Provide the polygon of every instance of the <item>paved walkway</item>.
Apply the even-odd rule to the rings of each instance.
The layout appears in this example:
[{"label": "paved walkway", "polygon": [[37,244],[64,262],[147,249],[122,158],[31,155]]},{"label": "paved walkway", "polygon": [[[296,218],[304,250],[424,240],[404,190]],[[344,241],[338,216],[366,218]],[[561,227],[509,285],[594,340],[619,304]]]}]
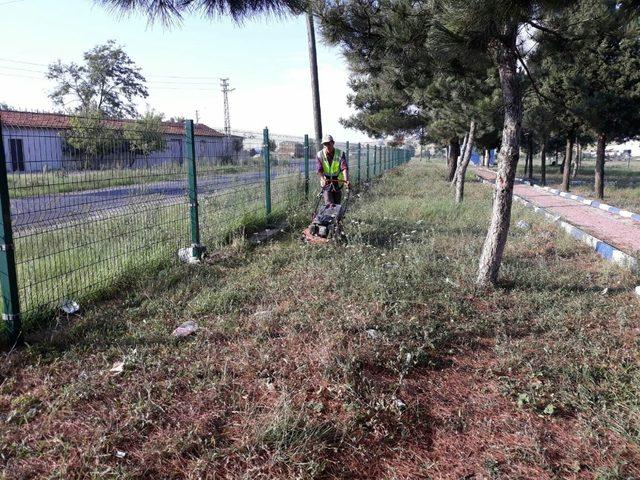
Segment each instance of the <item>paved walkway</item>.
[{"label": "paved walkway", "polygon": [[[566,222],[573,225],[595,237],[632,256],[640,254],[640,222],[603,211],[568,198],[561,197],[537,188],[517,182],[514,187],[514,194],[544,209],[553,214],[561,216]],[[474,173],[486,180],[494,182],[496,177],[496,172],[482,168],[476,168]]]}]

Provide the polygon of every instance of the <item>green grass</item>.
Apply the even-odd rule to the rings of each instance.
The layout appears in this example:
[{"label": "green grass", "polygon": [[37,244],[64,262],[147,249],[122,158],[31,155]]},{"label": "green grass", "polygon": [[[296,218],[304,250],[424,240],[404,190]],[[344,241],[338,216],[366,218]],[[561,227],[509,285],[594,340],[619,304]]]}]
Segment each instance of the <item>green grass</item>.
[{"label": "green grass", "polygon": [[[160,266],[170,264],[179,248],[190,245],[190,216],[186,197],[182,203],[166,205],[153,204],[118,210],[95,219],[71,222],[64,227],[47,230],[18,232],[15,241],[18,276],[24,327],[27,332],[46,324],[55,313],[61,300],[70,299],[77,301],[83,306],[112,294],[131,278],[157,271]],[[238,236],[254,232],[266,225],[264,190],[262,182],[238,187],[209,195],[201,192],[199,199],[201,241],[211,251],[230,243]],[[304,184],[296,169],[291,176],[286,170],[271,182],[272,213],[268,221],[274,223],[286,218],[295,221],[308,220],[310,204],[303,199]],[[219,175],[224,168],[229,173],[240,167],[201,168],[200,179],[205,180],[211,175]],[[311,198],[316,192],[316,183],[313,177],[310,189]],[[360,177],[354,167],[352,180],[357,181]]]},{"label": "green grass", "polygon": [[[159,266],[172,264],[179,248],[190,245],[190,217],[187,199],[177,204],[163,205],[141,205],[134,209],[119,209],[100,218],[72,223],[64,227],[35,232],[19,233],[15,240],[17,270],[25,331],[31,331],[50,319],[62,299],[74,299],[84,306],[111,294],[131,277],[159,270]],[[214,195],[199,195],[201,242],[212,251],[231,242],[235,236],[256,231],[266,224],[264,193],[262,183],[252,187],[226,190]],[[293,207],[299,208],[303,199],[303,184],[297,176],[284,176],[272,182],[272,214],[268,221],[274,222],[288,215]]]},{"label": "green grass", "polygon": [[[605,201],[609,204],[637,212],[640,211],[640,160],[634,159],[628,169],[626,161],[608,161],[605,166]],[[595,163],[594,159],[585,158],[570,189],[572,193],[590,198],[595,198],[594,185],[594,173]],[[559,171],[559,166],[553,166],[547,165],[547,185],[556,188],[560,188],[562,183],[562,175]],[[534,178],[539,180],[540,176],[539,158],[534,158]],[[519,175],[524,177],[522,156],[518,171]],[[551,163],[552,158],[548,158],[546,162]]]},{"label": "green grass", "polygon": [[[12,198],[20,198],[53,194],[77,192],[91,190],[152,183],[165,181],[186,180],[187,172],[186,164],[182,166],[175,164],[165,164],[161,165],[155,165],[150,168],[90,170],[63,170],[33,173],[8,173],[8,180]],[[213,165],[199,161],[198,167],[208,174],[234,174],[255,171],[260,171],[260,167],[253,165]]]},{"label": "green grass", "polygon": [[[297,230],[304,225],[304,215],[292,212],[293,231],[280,241],[254,248],[237,235],[220,253],[198,266],[163,265],[153,274],[131,278],[112,299],[87,308],[81,317],[65,320],[4,360],[0,369],[1,463],[14,478],[437,478],[573,478],[636,478],[640,473],[640,367],[637,356],[639,312],[632,290],[638,278],[606,262],[527,210],[514,206],[514,223],[523,217],[533,225],[530,230],[511,229],[498,289],[479,292],[472,283],[491,208],[491,189],[473,182],[467,186],[464,206],[457,207],[441,166],[415,162],[386,176],[360,195],[347,220],[348,244],[316,248],[299,243]],[[178,342],[169,333],[185,320],[195,320],[201,328],[194,337]],[[122,375],[108,373],[115,361],[126,362]]]}]

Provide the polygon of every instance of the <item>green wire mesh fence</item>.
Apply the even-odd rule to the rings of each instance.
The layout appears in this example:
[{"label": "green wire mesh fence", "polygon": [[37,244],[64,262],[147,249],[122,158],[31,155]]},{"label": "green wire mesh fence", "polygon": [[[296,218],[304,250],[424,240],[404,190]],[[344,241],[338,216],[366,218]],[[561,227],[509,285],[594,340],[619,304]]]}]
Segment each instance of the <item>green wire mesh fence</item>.
[{"label": "green wire mesh fence", "polygon": [[[59,309],[72,310],[78,302],[87,302],[110,291],[121,280],[144,268],[151,268],[176,257],[176,252],[188,246],[186,260],[197,260],[206,248],[215,249],[246,230],[256,229],[298,207],[317,190],[316,149],[306,136],[275,135],[269,132],[234,131],[223,133],[202,124],[140,120],[119,120],[55,114],[4,111],[0,113],[0,206],[2,210],[0,262],[0,283],[3,299],[3,316],[11,342],[19,341],[23,325],[55,314]],[[335,147],[347,153],[352,184],[361,184],[410,159],[408,150],[354,143],[337,143]]]}]

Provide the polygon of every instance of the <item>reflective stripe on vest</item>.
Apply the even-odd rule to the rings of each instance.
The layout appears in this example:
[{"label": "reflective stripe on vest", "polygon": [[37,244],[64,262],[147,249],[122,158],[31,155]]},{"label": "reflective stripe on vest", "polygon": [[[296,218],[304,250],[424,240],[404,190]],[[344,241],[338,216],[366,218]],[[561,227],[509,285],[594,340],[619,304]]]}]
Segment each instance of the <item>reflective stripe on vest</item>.
[{"label": "reflective stripe on vest", "polygon": [[323,172],[326,178],[335,180],[336,179],[343,181],[344,179],[344,175],[340,168],[342,153],[339,149],[334,149],[333,160],[330,164],[327,158],[326,152],[323,149],[323,158],[322,160]]}]

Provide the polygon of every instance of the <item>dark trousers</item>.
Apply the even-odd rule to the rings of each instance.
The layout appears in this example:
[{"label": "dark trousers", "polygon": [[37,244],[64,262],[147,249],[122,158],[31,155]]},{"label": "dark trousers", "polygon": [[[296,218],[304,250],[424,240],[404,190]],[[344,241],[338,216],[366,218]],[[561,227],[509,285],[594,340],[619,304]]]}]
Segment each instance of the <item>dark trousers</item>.
[{"label": "dark trousers", "polygon": [[326,205],[332,204],[336,205],[341,203],[342,195],[342,190],[337,190],[330,186],[323,191],[323,196],[325,204]]}]

